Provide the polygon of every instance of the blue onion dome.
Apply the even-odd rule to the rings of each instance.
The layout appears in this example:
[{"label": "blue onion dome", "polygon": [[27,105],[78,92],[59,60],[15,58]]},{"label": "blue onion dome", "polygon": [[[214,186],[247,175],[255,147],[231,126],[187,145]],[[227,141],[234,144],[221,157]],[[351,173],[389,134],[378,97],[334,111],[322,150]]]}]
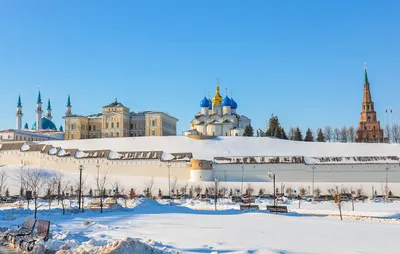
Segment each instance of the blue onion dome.
[{"label": "blue onion dome", "polygon": [[209,103],[209,110],[212,110],[212,103],[211,99],[208,99]]},{"label": "blue onion dome", "polygon": [[209,102],[209,101],[205,96],[202,101],[200,103],[200,107],[201,107],[204,108],[202,107],[208,108],[210,103]]},{"label": "blue onion dome", "polygon": [[231,100],[231,108],[233,109],[237,109],[237,105],[236,101],[234,101],[233,97]]},{"label": "blue onion dome", "polygon": [[[50,120],[49,120],[46,118],[42,118],[41,122],[42,124],[42,128],[40,129],[47,130],[57,130],[57,128],[54,123]],[[36,121],[32,126],[32,130],[35,130],[36,128]]]},{"label": "blue onion dome", "polygon": [[226,95],[222,102],[222,106],[231,106],[231,99],[227,96]]}]

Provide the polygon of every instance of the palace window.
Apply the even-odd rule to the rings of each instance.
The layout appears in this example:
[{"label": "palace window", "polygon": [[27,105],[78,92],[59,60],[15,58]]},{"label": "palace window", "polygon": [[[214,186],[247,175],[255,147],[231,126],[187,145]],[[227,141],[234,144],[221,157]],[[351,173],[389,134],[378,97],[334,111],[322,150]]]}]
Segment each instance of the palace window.
[{"label": "palace window", "polygon": [[89,124],[89,131],[91,131],[91,126]]},{"label": "palace window", "polygon": [[155,130],[152,130],[152,134],[154,137],[155,133]]},{"label": "palace window", "polygon": [[106,129],[108,129],[108,123],[106,123]]},{"label": "palace window", "polygon": [[114,122],[111,123],[111,128],[114,128]]},{"label": "palace window", "polygon": [[117,122],[117,128],[121,127],[120,126],[119,122]]},{"label": "palace window", "polygon": [[119,137],[119,132],[118,133],[117,131],[116,136]]},{"label": "palace window", "polygon": [[133,129],[133,124],[130,124],[130,129]]}]

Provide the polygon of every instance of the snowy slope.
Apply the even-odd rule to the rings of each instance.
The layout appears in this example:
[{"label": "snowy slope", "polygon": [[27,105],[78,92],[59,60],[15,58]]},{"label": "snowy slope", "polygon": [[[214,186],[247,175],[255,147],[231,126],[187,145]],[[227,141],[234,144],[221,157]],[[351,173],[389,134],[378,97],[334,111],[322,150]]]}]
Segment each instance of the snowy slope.
[{"label": "snowy slope", "polygon": [[203,159],[212,159],[219,156],[297,156],[320,157],[373,156],[400,156],[400,145],[394,144],[367,144],[345,143],[298,142],[268,138],[244,137],[219,137],[209,140],[196,140],[181,136],[169,136],[167,137],[136,137],[128,138],[96,139],[65,141],[47,141],[43,143],[67,149],[75,148],[81,150],[97,150],[102,149],[120,152],[127,151],[162,151],[170,153],[185,153],[192,152],[194,158]]}]

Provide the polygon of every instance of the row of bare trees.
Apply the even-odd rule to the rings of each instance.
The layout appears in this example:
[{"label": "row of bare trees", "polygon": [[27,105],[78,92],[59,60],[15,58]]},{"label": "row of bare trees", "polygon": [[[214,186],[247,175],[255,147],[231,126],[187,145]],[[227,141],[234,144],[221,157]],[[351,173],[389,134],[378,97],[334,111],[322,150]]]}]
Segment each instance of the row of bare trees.
[{"label": "row of bare trees", "polygon": [[348,127],[344,126],[340,128],[332,128],[332,127],[328,125],[323,130],[323,134],[327,142],[341,142],[345,143],[350,142],[354,142],[355,140],[356,135],[356,131],[354,127],[352,126]]}]

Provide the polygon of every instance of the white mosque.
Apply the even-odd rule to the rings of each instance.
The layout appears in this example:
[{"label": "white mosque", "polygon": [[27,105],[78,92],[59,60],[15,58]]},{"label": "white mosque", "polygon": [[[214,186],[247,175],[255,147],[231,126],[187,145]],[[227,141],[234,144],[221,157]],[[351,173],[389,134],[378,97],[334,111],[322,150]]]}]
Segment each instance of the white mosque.
[{"label": "white mosque", "polygon": [[190,130],[185,132],[186,136],[192,135],[209,136],[243,136],[245,127],[251,124],[251,120],[247,117],[243,115],[239,115],[237,111],[238,104],[234,100],[226,95],[224,99],[220,94],[220,89],[218,84],[216,87],[216,93],[212,100],[209,98],[204,97],[200,103],[201,110],[190,123]]},{"label": "white mosque", "polygon": [[25,123],[24,127],[22,127],[22,116],[23,118],[21,96],[18,96],[18,101],[16,109],[16,128],[12,129],[4,130],[0,131],[0,141],[43,141],[57,139],[63,139],[64,134],[61,126],[59,131],[56,126],[52,121],[52,111],[50,99],[48,101],[46,113],[44,117],[43,116],[42,103],[41,94],[39,90],[35,111],[36,113],[35,121],[30,129],[28,123]]}]

